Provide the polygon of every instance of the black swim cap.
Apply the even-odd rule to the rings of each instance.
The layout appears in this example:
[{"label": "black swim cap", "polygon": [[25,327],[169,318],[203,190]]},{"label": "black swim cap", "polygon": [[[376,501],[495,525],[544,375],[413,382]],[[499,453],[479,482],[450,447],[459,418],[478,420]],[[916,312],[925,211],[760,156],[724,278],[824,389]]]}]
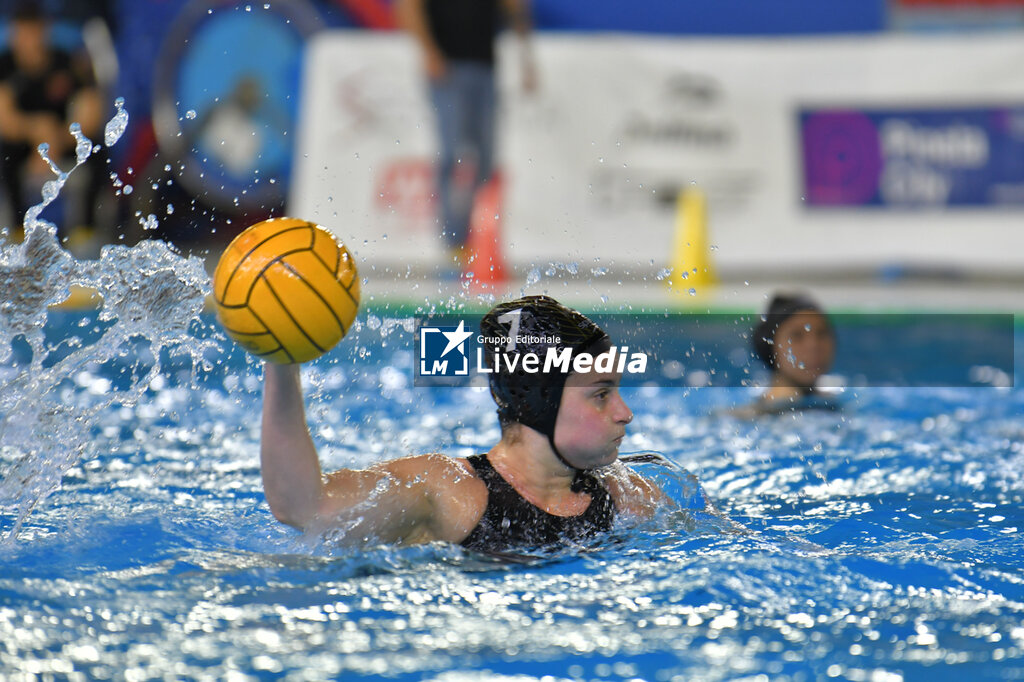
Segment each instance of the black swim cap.
[{"label": "black swim cap", "polygon": [[807,296],[798,295],[777,295],[773,298],[763,319],[754,329],[751,341],[754,352],[769,369],[777,369],[776,356],[774,346],[774,337],[779,327],[790,317],[800,311],[812,311],[825,314],[818,304]]},{"label": "black swim cap", "polygon": [[572,348],[573,355],[584,352],[596,355],[608,350],[612,346],[608,335],[584,315],[561,304],[547,296],[529,296],[497,305],[482,318],[481,325],[486,365],[494,372],[489,375],[490,391],[497,405],[499,420],[504,424],[518,422],[548,436],[554,449],[554,431],[563,390],[568,373],[559,371],[526,373],[519,363],[515,371],[509,372],[503,360],[495,372],[494,356],[534,353],[543,361],[551,347],[559,351]]}]

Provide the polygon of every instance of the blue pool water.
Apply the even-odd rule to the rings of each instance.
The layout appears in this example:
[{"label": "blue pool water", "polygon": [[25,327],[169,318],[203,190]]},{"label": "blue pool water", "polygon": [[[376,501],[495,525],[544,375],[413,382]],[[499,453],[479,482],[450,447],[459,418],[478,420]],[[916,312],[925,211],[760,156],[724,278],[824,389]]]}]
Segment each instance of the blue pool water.
[{"label": "blue pool water", "polygon": [[[155,347],[130,330],[111,343],[93,314],[49,315],[49,360],[26,373],[32,353],[22,341],[0,369],[4,427],[0,463],[0,679],[554,680],[1008,680],[1024,678],[1024,566],[1018,533],[1024,525],[1024,392],[1019,388],[864,388],[845,394],[846,408],[739,421],[720,410],[753,398],[752,388],[628,388],[625,396],[636,414],[622,451],[657,451],[696,475],[719,510],[742,530],[691,509],[695,488],[673,471],[644,465],[684,506],[641,526],[623,526],[599,546],[513,564],[473,555],[449,545],[353,548],[327,540],[303,537],[274,521],[264,501],[258,466],[260,368],[218,343],[192,347],[179,329]],[[486,450],[499,436],[491,399],[479,389],[413,388],[410,348],[365,326],[306,372],[308,416],[326,469],[364,465],[394,456],[436,450],[459,456]]]}]

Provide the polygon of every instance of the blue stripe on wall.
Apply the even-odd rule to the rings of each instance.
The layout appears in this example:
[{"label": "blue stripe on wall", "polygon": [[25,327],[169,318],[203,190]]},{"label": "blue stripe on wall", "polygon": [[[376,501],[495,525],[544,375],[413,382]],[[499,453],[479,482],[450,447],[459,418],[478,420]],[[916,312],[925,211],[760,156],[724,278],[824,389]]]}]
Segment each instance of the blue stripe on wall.
[{"label": "blue stripe on wall", "polygon": [[612,31],[694,35],[751,35],[878,32],[886,27],[887,0],[563,0],[532,0],[536,28],[565,31]]}]

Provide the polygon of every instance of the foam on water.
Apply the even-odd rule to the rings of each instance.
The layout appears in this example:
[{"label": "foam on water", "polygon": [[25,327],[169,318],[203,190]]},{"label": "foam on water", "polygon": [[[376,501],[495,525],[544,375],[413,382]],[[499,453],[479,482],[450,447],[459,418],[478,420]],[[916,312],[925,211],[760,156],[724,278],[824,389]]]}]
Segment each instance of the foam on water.
[{"label": "foam on water", "polygon": [[[59,243],[56,226],[40,218],[42,211],[57,199],[70,174],[89,159],[95,148],[76,122],[69,128],[76,141],[76,165],[66,172],[48,157],[48,146],[40,144],[39,153],[56,176],[42,187],[42,200],[25,213],[23,243],[16,244],[0,239],[0,289],[6,293],[0,308],[0,434],[5,462],[13,462],[0,476],[0,505],[17,507],[16,522],[6,532],[6,541],[13,541],[27,514],[39,500],[55,490],[66,471],[90,452],[91,430],[97,414],[112,403],[132,404],[160,373],[161,351],[172,348],[199,364],[208,345],[193,338],[187,330],[203,309],[209,281],[200,258],[185,258],[161,241],[145,241],[133,247],[106,245],[97,260],[77,260]],[[103,299],[98,319],[103,328],[101,338],[88,345],[54,347],[47,344],[44,331],[53,306],[67,298],[74,287],[94,288]],[[85,406],[68,400],[65,389],[68,380],[87,381],[97,367],[120,358],[132,358],[138,364],[140,342],[146,346],[147,366],[132,374],[130,381],[116,385],[96,378],[92,389],[104,399]],[[128,116],[120,97],[115,104],[118,113],[106,124],[105,140],[108,146],[116,142],[127,128]],[[28,346],[30,358],[20,361],[13,354],[19,340]]]}]

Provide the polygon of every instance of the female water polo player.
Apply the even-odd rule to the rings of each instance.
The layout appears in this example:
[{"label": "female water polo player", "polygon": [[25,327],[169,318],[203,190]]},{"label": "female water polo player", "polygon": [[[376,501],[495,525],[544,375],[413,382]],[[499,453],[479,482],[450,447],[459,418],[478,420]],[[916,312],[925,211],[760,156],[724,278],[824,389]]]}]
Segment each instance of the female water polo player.
[{"label": "female water polo player", "polygon": [[[657,487],[616,460],[625,431],[633,416],[619,392],[619,373],[540,373],[508,372],[504,356],[533,352],[543,357],[549,348],[596,355],[612,347],[608,336],[588,318],[545,296],[532,296],[497,305],[480,322],[488,361],[501,363],[489,376],[501,426],[501,440],[486,453],[464,459],[437,454],[404,457],[360,470],[340,470],[323,477],[305,418],[298,365],[266,364],[261,449],[261,467],[267,501],[276,519],[306,531],[320,532],[342,527],[350,539],[405,543],[444,541],[487,552],[582,541],[609,529],[619,514],[650,517],[665,497]],[[518,330],[510,330],[512,318],[518,319]],[[513,335],[520,343],[508,344]]]},{"label": "female water polo player", "polygon": [[751,339],[754,353],[772,372],[771,384],[755,403],[736,412],[746,416],[780,412],[795,409],[821,408],[836,409],[836,403],[820,392],[817,386],[820,378],[831,369],[835,354],[836,339],[834,330],[828,317],[816,302],[803,295],[775,295],[761,322],[755,327]]}]

